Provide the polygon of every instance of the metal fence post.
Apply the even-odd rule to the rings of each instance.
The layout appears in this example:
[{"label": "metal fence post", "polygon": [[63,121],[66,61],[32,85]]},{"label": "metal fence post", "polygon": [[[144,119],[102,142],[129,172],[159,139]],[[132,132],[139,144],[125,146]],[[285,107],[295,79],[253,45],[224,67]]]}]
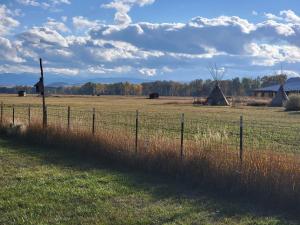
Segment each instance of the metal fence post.
[{"label": "metal fence post", "polygon": [[29,103],[28,108],[28,124],[30,127],[31,119],[31,106]]},{"label": "metal fence post", "polygon": [[243,159],[243,117],[241,114],[240,119],[240,152],[239,157],[240,155],[240,161],[242,165]]},{"label": "metal fence post", "polygon": [[92,133],[94,136],[95,132],[95,108],[93,108],[92,122]]},{"label": "metal fence post", "polygon": [[70,106],[68,106],[68,110],[67,119],[67,129],[70,130],[70,112],[71,114]]},{"label": "metal fence post", "polygon": [[0,111],[1,117],[1,122],[0,120],[2,126],[3,122],[3,108],[4,106],[2,101],[1,103],[1,113]]},{"label": "metal fence post", "polygon": [[140,111],[136,110],[136,122],[135,126],[136,124],[135,131],[135,152],[137,155],[138,149],[138,136],[139,122],[139,112]]},{"label": "metal fence post", "polygon": [[183,158],[183,152],[184,148],[183,150],[184,138],[184,113],[182,113],[181,118],[181,135],[180,150],[180,156],[182,160]]},{"label": "metal fence post", "polygon": [[13,104],[12,109],[12,122],[14,126],[15,124],[15,107]]}]

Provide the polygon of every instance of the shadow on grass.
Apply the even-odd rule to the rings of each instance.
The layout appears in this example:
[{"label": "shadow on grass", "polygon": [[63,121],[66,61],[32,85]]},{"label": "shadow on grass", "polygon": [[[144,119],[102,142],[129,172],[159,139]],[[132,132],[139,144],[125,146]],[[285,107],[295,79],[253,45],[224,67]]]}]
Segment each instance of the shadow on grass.
[{"label": "shadow on grass", "polygon": [[[190,200],[197,210],[197,205],[201,205],[205,210],[209,211],[212,218],[218,220],[229,217],[240,218],[247,216],[253,218],[264,219],[262,218],[272,217],[277,219],[279,224],[291,224],[286,221],[294,221],[293,224],[298,224],[299,219],[296,215],[278,210],[271,210],[267,207],[261,204],[256,204],[249,199],[230,196],[225,196],[221,194],[212,192],[198,186],[193,186],[187,181],[169,178],[165,176],[143,172],[139,172],[133,169],[128,168],[112,162],[109,162],[104,159],[98,159],[90,157],[83,157],[81,154],[66,152],[61,149],[57,149],[24,143],[18,139],[3,137],[2,147],[8,148],[21,153],[36,157],[44,164],[52,165],[69,168],[80,171],[101,170],[107,170],[128,178],[121,183],[128,187],[133,186],[138,190],[145,191],[151,194],[155,200],[160,201],[171,199],[179,201],[184,200]],[[187,215],[181,213],[178,217]]]}]

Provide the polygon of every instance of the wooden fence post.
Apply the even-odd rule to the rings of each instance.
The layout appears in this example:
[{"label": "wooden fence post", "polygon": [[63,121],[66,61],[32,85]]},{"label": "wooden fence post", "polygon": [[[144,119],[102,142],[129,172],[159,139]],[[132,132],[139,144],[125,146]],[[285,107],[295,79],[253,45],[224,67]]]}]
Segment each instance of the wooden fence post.
[{"label": "wooden fence post", "polygon": [[138,136],[139,122],[139,112],[140,111],[136,110],[136,122],[135,126],[136,124],[135,131],[135,152],[137,155],[138,151]]},{"label": "wooden fence post", "polygon": [[92,133],[94,136],[95,132],[95,108],[93,108],[92,122]]},{"label": "wooden fence post", "polygon": [[70,130],[70,115],[71,111],[70,106],[68,106],[68,110],[67,119],[67,129]]},{"label": "wooden fence post", "polygon": [[1,122],[0,120],[2,126],[3,122],[3,108],[4,106],[2,101],[1,103],[1,113],[0,111],[1,117]]},{"label": "wooden fence post", "polygon": [[242,165],[243,161],[243,117],[241,114],[240,119],[240,152],[239,157],[240,155],[240,161]]},{"label": "wooden fence post", "polygon": [[181,116],[181,135],[180,150],[180,155],[182,161],[183,158],[183,152],[184,148],[183,150],[184,138],[184,112]]},{"label": "wooden fence post", "polygon": [[47,106],[44,106],[43,113],[43,127],[46,128],[47,128],[48,124],[48,115]]},{"label": "wooden fence post", "polygon": [[29,103],[28,108],[28,126],[30,126],[31,120],[31,106]]},{"label": "wooden fence post", "polygon": [[15,107],[13,104],[12,109],[12,122],[14,126],[15,124]]}]

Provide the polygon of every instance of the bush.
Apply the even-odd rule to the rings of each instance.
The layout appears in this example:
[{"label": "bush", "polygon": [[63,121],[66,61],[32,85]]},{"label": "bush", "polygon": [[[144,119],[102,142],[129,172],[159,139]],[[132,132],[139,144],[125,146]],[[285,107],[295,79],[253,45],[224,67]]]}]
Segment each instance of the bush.
[{"label": "bush", "polygon": [[300,111],[300,95],[292,95],[294,96],[290,96],[288,101],[285,103],[285,107],[286,111]]}]

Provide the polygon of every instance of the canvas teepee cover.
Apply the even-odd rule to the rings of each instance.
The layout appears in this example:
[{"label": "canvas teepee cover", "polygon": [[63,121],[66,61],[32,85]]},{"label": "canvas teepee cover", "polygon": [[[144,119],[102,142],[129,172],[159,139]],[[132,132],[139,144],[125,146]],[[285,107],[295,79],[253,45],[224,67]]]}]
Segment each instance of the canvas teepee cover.
[{"label": "canvas teepee cover", "polygon": [[228,106],[229,104],[229,103],[221,89],[219,85],[220,84],[216,84],[214,88],[210,94],[207,99],[207,104],[209,105],[213,105]]},{"label": "canvas teepee cover", "polygon": [[282,107],[284,103],[284,102],[288,100],[288,97],[285,91],[284,92],[284,88],[282,84],[279,89],[276,94],[276,95],[272,100],[270,106],[273,107]]}]

